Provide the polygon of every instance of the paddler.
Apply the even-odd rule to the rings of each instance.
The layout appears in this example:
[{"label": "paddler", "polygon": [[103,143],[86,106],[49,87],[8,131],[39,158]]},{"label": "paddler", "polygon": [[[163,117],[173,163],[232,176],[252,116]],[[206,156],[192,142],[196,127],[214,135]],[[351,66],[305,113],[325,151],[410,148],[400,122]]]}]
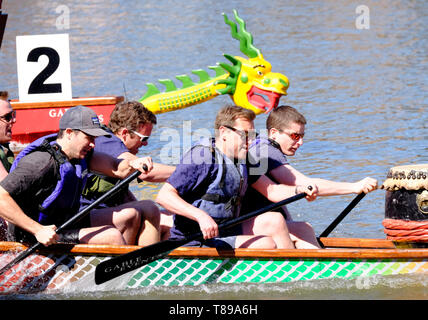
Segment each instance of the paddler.
[{"label": "paddler", "polygon": [[144,171],[143,167],[149,171],[153,168],[150,156],[130,161],[126,159],[119,160],[107,154],[94,151],[95,138],[110,134],[101,128],[99,119],[92,109],[82,106],[67,109],[60,121],[58,134],[40,138],[21,151],[14,163],[9,174],[0,183],[0,216],[9,222],[16,241],[31,243],[37,241],[46,246],[58,242],[94,244],[113,244],[118,245],[133,244],[141,231],[141,217],[134,208],[120,207],[93,211],[71,228],[58,235],[55,231],[56,227],[62,224],[79,211],[80,197],[89,170],[99,172],[105,175],[123,179],[136,170]]},{"label": "paddler", "polygon": [[[245,162],[249,145],[255,136],[254,123],[255,115],[253,111],[235,106],[228,106],[221,109],[217,115],[215,122],[215,139],[207,138],[202,140],[190,149],[183,157],[173,173],[159,191],[156,201],[170,212],[175,213],[170,239],[177,240],[184,239],[189,234],[201,231],[204,237],[204,242],[195,241],[186,245],[215,247],[220,248],[295,248],[290,238],[285,220],[279,212],[269,212],[262,214],[231,229],[219,230],[218,223],[239,216],[243,197],[249,184],[274,203],[302,192],[306,192],[308,201],[316,198],[316,192],[308,186],[291,187],[276,184],[266,177],[249,176]],[[251,182],[257,178],[257,183]]]},{"label": "paddler", "polygon": [[16,111],[12,107],[8,100],[8,93],[5,91],[0,91],[0,181],[8,174],[14,160],[14,156],[13,152],[9,149],[9,143],[12,138],[12,128],[16,121]]},{"label": "paddler", "polygon": [[[103,128],[110,133],[110,136],[97,136],[94,151],[107,153],[116,158],[132,160],[137,159],[136,155],[141,147],[147,146],[153,128],[157,123],[156,116],[138,101],[124,101],[117,104],[111,113],[108,127]],[[169,230],[168,226],[172,225],[172,218],[164,212],[160,220],[159,208],[152,201],[146,200],[138,201],[128,187],[122,190],[99,207],[103,208],[119,206],[124,204],[128,207],[132,207],[139,211],[142,217],[144,225],[144,230],[137,244],[145,246],[159,241],[162,235],[159,233],[165,233],[164,240],[168,238]],[[83,193],[81,201],[81,209],[90,204],[106,192],[113,188],[118,181],[117,178],[106,177],[96,173],[91,173],[87,180]],[[150,182],[164,182],[171,174],[176,167],[153,162],[153,169],[149,172],[145,172],[140,175],[139,179]],[[167,230],[160,230],[161,226]]]},{"label": "paddler", "polygon": [[[12,128],[16,121],[16,114],[8,100],[8,91],[0,91],[0,181],[4,179],[8,174],[14,160],[14,154],[9,147],[9,143],[12,138]],[[4,219],[0,218],[0,240],[7,240],[7,224]]]},{"label": "paddler", "polygon": [[[358,194],[362,192],[367,193],[377,189],[377,180],[369,177],[353,183],[347,182],[339,182],[316,178],[311,178],[300,172],[289,164],[286,156],[294,156],[303,143],[306,121],[305,117],[294,108],[289,106],[279,106],[269,114],[266,123],[267,137],[258,136],[252,143],[249,150],[249,174],[266,175],[272,180],[280,184],[284,184],[292,186],[305,185],[309,184],[316,187],[319,196],[342,195],[354,193]],[[298,248],[319,248],[312,226],[305,222],[294,221],[288,211],[284,206],[282,211],[287,218],[287,224],[291,237]],[[261,195],[255,189],[250,188],[246,194],[243,203],[243,212],[246,213],[268,205],[270,201]]]}]

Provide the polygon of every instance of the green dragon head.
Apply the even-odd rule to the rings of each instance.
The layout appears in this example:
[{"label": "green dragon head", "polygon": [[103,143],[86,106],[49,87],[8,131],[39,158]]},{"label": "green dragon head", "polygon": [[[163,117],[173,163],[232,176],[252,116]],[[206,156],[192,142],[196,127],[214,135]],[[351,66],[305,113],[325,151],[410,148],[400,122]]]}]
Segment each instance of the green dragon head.
[{"label": "green dragon head", "polygon": [[211,77],[205,70],[200,69],[191,71],[199,77],[199,82],[195,84],[188,75],[180,75],[175,78],[183,83],[182,88],[177,88],[174,82],[170,79],[163,79],[157,80],[167,88],[163,93],[152,83],[147,84],[148,90],[140,100],[148,109],[157,114],[186,108],[196,104],[202,103],[221,94],[229,94],[236,105],[252,110],[257,114],[267,113],[277,106],[281,96],[286,95],[289,84],[287,77],[279,73],[271,73],[271,64],[265,60],[259,50],[252,44],[252,35],[245,28],[245,23],[234,9],[234,15],[240,27],[239,32],[236,24],[230,20],[224,15],[224,20],[231,28],[232,36],[240,41],[240,49],[249,59],[224,55],[232,64],[220,63],[216,66],[209,68],[215,71],[215,77]]},{"label": "green dragon head", "polygon": [[226,14],[223,14],[225,22],[231,27],[232,37],[240,41],[240,50],[250,59],[245,59],[241,57],[233,57],[229,55],[224,55],[228,60],[232,62],[233,66],[223,63],[219,65],[229,73],[229,78],[218,80],[215,84],[223,84],[227,86],[216,91],[222,94],[230,94],[236,105],[245,108],[250,109],[257,114],[269,112],[278,105],[279,100],[282,95],[286,95],[289,85],[289,81],[287,77],[279,73],[272,72],[272,67],[270,63],[264,59],[259,49],[254,46],[252,36],[245,28],[245,23],[238,15],[236,10],[234,10],[234,16],[240,28],[238,32],[237,26],[233,21],[229,20]]}]

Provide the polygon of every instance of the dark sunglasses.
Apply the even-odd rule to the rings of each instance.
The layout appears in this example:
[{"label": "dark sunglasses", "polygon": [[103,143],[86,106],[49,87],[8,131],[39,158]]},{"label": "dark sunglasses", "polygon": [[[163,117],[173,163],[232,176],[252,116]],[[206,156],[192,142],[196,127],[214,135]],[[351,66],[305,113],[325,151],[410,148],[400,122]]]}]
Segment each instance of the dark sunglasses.
[{"label": "dark sunglasses", "polygon": [[16,119],[16,111],[14,110],[4,115],[0,116],[0,119],[4,120],[5,122],[9,123]]},{"label": "dark sunglasses", "polygon": [[149,138],[149,136],[146,136],[139,133],[135,131],[132,131],[133,133],[139,137],[141,142],[146,142]]},{"label": "dark sunglasses", "polygon": [[256,138],[257,134],[254,130],[250,131],[240,130],[230,126],[225,125],[223,126],[239,134],[242,140],[248,141],[249,140],[253,140]]}]

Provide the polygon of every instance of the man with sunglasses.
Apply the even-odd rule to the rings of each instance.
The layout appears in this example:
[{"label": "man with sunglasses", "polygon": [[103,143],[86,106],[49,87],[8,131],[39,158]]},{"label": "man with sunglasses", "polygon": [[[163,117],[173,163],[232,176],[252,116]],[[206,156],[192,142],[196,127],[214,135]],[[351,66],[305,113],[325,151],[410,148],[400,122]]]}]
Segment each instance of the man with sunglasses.
[{"label": "man with sunglasses", "polygon": [[[8,100],[8,91],[0,91],[0,181],[4,179],[8,174],[14,160],[14,153],[10,150],[9,143],[12,137],[12,128],[16,120],[16,112],[12,108]],[[0,240],[7,240],[7,223],[0,217]]]},{"label": "man with sunglasses", "polygon": [[12,138],[12,130],[13,126],[16,121],[16,111],[14,111],[9,102],[5,99],[0,99],[0,181],[7,175],[13,162],[14,158],[14,154],[9,148],[9,143]]},{"label": "man with sunglasses", "polygon": [[[377,182],[375,179],[368,177],[354,183],[343,182],[339,182],[316,178],[311,178],[305,175],[294,168],[288,163],[287,156],[294,156],[297,151],[302,144],[305,133],[305,127],[306,121],[305,117],[294,108],[289,106],[278,106],[276,109],[272,110],[266,121],[267,137],[259,137],[251,144],[249,152],[250,174],[265,175],[279,184],[283,184],[293,186],[310,184],[314,187],[319,196],[341,195],[354,193],[371,192],[377,188]],[[287,224],[292,238],[297,248],[319,248],[313,228],[308,223],[304,222],[293,221],[285,206],[282,211],[287,218]],[[243,211],[248,212],[268,205],[271,202],[254,189],[250,188],[245,197]]]},{"label": "man with sunglasses", "polygon": [[43,137],[31,143],[20,152],[12,166],[10,173],[0,182],[0,216],[9,222],[10,233],[16,240],[31,243],[38,241],[46,246],[57,242],[124,245],[135,244],[141,235],[141,218],[138,212],[131,207],[124,206],[91,211],[88,215],[60,234],[55,233],[56,228],[79,212],[81,194],[89,171],[99,172],[105,175],[123,179],[136,170],[148,171],[152,169],[151,158],[147,157],[130,160],[119,160],[104,153],[94,151],[95,137],[109,134],[101,128],[99,118],[92,109],[82,106],[77,106],[67,110],[59,121],[59,133]]},{"label": "man with sunglasses", "polygon": [[[117,104],[111,113],[109,124],[104,129],[110,133],[110,137],[102,136],[96,138],[95,151],[106,153],[116,158],[132,160],[137,158],[137,154],[140,148],[147,145],[154,125],[157,124],[156,116],[138,101],[125,101]],[[125,188],[119,193],[100,205],[100,208],[113,207],[125,204],[132,206],[140,212],[143,218],[144,224],[144,232],[139,242],[143,245],[148,245],[159,241],[162,236],[160,228],[160,219],[159,210],[153,206],[153,202],[148,200],[137,201],[137,200],[129,188]],[[119,179],[104,176],[94,173],[89,177],[81,198],[81,209],[93,202],[103,194],[112,188],[118,183]],[[153,163],[153,169],[149,172],[140,174],[139,179],[151,182],[164,182],[171,174],[176,167],[164,165],[159,163]],[[168,224],[168,216],[164,213],[162,216],[162,225]]]},{"label": "man with sunglasses", "polygon": [[[204,241],[194,241],[186,245],[225,248],[237,248],[241,247],[256,248],[295,248],[288,233],[285,220],[279,212],[267,212],[247,221],[233,228],[219,231],[218,224],[224,221],[238,217],[241,213],[242,200],[250,184],[274,203],[295,194],[295,187],[274,184],[268,177],[260,177],[254,185],[253,181],[257,178],[248,176],[246,160],[249,145],[255,136],[254,126],[253,122],[255,115],[253,111],[235,106],[228,106],[221,109],[217,115],[215,122],[215,137],[202,139],[185,154],[174,172],[161,189],[158,194],[156,201],[170,212],[174,213],[174,225],[171,231],[170,239],[183,240],[187,235],[201,231],[204,237]],[[305,192],[310,197],[314,196],[312,188],[299,186],[296,192]]]}]

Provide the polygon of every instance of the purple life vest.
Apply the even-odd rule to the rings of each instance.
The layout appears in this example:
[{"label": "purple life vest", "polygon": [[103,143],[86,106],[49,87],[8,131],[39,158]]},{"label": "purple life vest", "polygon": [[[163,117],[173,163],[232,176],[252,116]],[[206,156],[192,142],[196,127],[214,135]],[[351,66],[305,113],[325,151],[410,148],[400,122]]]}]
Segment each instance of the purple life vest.
[{"label": "purple life vest", "polygon": [[27,155],[35,151],[47,152],[51,154],[57,164],[56,173],[58,181],[54,189],[50,195],[45,198],[43,202],[39,204],[39,208],[40,212],[38,217],[32,217],[43,225],[54,224],[58,226],[70,218],[78,212],[80,205],[80,196],[85,184],[88,171],[87,163],[85,159],[79,160],[74,164],[70,163],[65,155],[61,152],[61,148],[56,142],[56,134],[41,137],[30,144],[19,153],[11,167],[11,172],[15,169],[21,159]]}]

